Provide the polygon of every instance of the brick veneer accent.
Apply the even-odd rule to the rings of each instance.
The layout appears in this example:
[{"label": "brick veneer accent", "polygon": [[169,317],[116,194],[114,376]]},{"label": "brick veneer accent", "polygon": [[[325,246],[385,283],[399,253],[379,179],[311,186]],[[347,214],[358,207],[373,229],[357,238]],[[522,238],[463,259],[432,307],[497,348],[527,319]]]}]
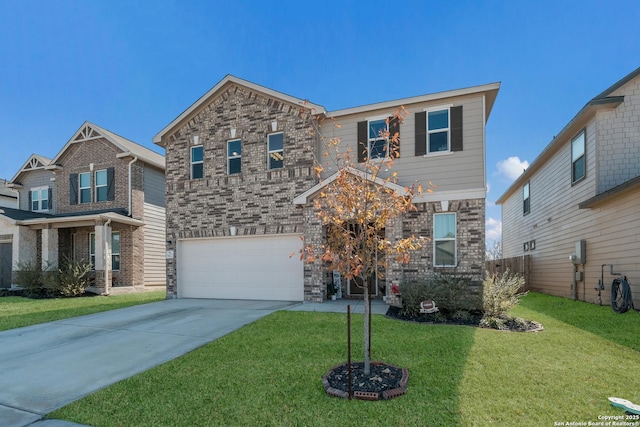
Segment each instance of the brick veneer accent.
[{"label": "brick veneer accent", "polygon": [[[177,261],[176,240],[183,238],[219,237],[229,235],[230,226],[237,227],[237,235],[263,235],[287,233],[305,233],[304,208],[292,204],[295,197],[316,184],[313,169],[317,136],[313,126],[310,112],[302,106],[289,104],[237,85],[231,84],[198,111],[172,134],[165,137],[166,151],[167,225],[167,250],[174,250],[175,258],[167,260],[167,298],[176,297],[180,279],[177,275]],[[270,124],[277,120],[277,132],[284,131],[284,169],[267,170],[267,135],[272,132]],[[227,141],[231,139],[231,128],[236,129],[236,139],[242,139],[242,174],[227,175]],[[196,134],[204,148],[204,178],[190,180],[190,149]]]}]

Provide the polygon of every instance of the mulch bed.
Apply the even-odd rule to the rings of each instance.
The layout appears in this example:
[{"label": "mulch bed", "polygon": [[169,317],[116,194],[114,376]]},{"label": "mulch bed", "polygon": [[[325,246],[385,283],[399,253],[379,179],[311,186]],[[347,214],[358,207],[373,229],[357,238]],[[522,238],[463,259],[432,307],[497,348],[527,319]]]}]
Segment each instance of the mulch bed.
[{"label": "mulch bed", "polygon": [[[370,366],[370,375],[364,375],[364,362],[352,362],[351,366],[352,384],[351,390],[352,394],[352,398],[364,400],[385,400],[402,395],[406,393],[406,388],[409,378],[409,374],[407,368],[400,368],[377,361],[373,361]],[[343,398],[349,398],[348,392],[349,388],[348,363],[338,365],[329,370],[323,378],[323,385],[326,392],[330,395]]]},{"label": "mulch bed", "polygon": [[[448,316],[441,312],[408,316],[403,315],[399,307],[390,306],[386,314],[387,317],[398,320],[430,324],[439,324],[462,325],[480,327],[483,316],[481,312],[469,312],[468,316],[460,317]],[[516,318],[508,318],[504,320],[504,326],[502,330],[516,332],[530,332],[543,330],[542,326],[539,322]]]}]

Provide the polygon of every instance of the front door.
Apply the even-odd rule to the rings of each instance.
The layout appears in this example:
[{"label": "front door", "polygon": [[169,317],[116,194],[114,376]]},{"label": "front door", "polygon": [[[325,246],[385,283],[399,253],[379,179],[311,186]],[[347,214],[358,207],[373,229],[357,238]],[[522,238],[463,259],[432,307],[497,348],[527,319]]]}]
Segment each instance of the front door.
[{"label": "front door", "polygon": [[12,270],[12,243],[0,243],[0,288],[8,288],[11,286]]}]

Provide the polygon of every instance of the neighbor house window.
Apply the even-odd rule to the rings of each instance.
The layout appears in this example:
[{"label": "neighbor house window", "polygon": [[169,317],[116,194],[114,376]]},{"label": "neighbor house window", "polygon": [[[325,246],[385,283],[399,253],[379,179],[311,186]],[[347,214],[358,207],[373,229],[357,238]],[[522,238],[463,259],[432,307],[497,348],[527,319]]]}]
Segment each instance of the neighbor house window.
[{"label": "neighbor house window", "polygon": [[388,129],[387,118],[376,120],[370,120],[368,123],[369,134],[368,132],[368,148],[369,158],[372,159],[385,158],[388,154]]},{"label": "neighbor house window", "polygon": [[268,135],[268,169],[278,169],[283,168],[284,153],[283,146],[283,132]]},{"label": "neighbor house window", "polygon": [[445,109],[427,112],[427,153],[431,153],[446,152],[450,151],[449,130],[450,130],[449,117],[449,108]]},{"label": "neighbor house window", "polygon": [[[112,232],[111,236],[112,260],[112,270],[120,270],[120,232]],[[90,263],[92,270],[95,270],[95,243],[96,245],[95,237],[95,233],[90,233],[89,252]]]},{"label": "neighbor house window", "polygon": [[120,232],[113,232],[111,237],[112,243],[112,248],[111,246],[112,252],[111,256],[112,258],[112,270],[120,270]]},{"label": "neighbor house window", "polygon": [[38,187],[30,190],[30,203],[31,211],[37,212],[38,211],[46,211],[50,209],[49,196],[49,187]]},{"label": "neighbor house window", "polygon": [[584,178],[586,169],[585,164],[585,131],[583,130],[580,134],[573,139],[571,145],[572,167],[572,184]]},{"label": "neighbor house window", "polygon": [[79,173],[79,189],[80,203],[91,203],[91,172]]},{"label": "neighbor house window", "polygon": [[101,170],[95,172],[95,179],[94,177],[95,185],[95,196],[96,202],[103,201],[107,200],[107,169]]},{"label": "neighbor house window", "polygon": [[203,178],[203,146],[195,146],[191,148],[191,179],[198,179]]},{"label": "neighbor house window", "polygon": [[442,267],[447,266],[456,266],[456,213],[441,213],[439,214],[434,214],[434,266]]},{"label": "neighbor house window", "polygon": [[89,257],[92,271],[93,270],[95,270],[95,233],[90,233],[89,238],[90,242],[89,243]]},{"label": "neighbor house window", "polygon": [[530,211],[530,183],[528,182],[524,184],[523,189],[523,215],[527,215]]},{"label": "neighbor house window", "polygon": [[242,147],[242,143],[239,139],[237,140],[232,140],[227,142],[227,148],[228,170],[228,174],[237,174],[241,173],[241,163]]}]

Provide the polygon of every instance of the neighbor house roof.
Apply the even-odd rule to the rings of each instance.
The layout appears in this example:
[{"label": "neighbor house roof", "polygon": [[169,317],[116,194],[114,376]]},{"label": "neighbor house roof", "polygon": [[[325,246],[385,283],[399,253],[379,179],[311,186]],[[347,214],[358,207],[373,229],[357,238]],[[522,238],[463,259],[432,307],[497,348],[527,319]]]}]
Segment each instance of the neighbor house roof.
[{"label": "neighbor house roof", "polygon": [[57,163],[69,147],[73,144],[95,139],[102,138],[106,139],[120,149],[122,153],[118,154],[118,157],[135,157],[144,162],[165,170],[165,160],[164,156],[99,126],[87,121],[85,121],[64,146],[50,163],[50,167],[54,168]]},{"label": "neighbor house roof", "polygon": [[591,208],[606,202],[613,197],[619,195],[625,194],[629,192],[636,191],[640,188],[640,176],[638,176],[610,189],[599,194],[579,204],[579,209],[586,209]]},{"label": "neighbor house roof", "polygon": [[308,109],[315,114],[320,114],[326,112],[325,108],[319,105],[311,103],[305,100],[291,96],[228,74],[212,88],[197,100],[176,118],[172,121],[153,137],[153,142],[162,146],[162,137],[180,124],[193,113],[206,104],[215,96],[229,84],[236,84],[281,100]]},{"label": "neighbor house roof", "polygon": [[579,131],[599,111],[615,108],[624,101],[624,96],[609,96],[614,92],[629,81],[640,75],[640,68],[638,68],[589,101],[553,139],[529,166],[511,185],[497,200],[495,204],[503,204],[512,194],[520,189],[524,183],[550,159],[555,153],[559,151],[569,138]]},{"label": "neighbor house roof", "polygon": [[103,220],[110,219],[116,222],[130,225],[139,226],[145,225],[143,221],[131,218],[127,214],[126,210],[120,208],[116,209],[97,210],[93,211],[55,214],[50,214],[3,207],[0,210],[0,215],[8,219],[14,224],[28,226],[50,225],[55,228],[62,226],[78,226],[79,223],[94,224],[96,220]]}]

